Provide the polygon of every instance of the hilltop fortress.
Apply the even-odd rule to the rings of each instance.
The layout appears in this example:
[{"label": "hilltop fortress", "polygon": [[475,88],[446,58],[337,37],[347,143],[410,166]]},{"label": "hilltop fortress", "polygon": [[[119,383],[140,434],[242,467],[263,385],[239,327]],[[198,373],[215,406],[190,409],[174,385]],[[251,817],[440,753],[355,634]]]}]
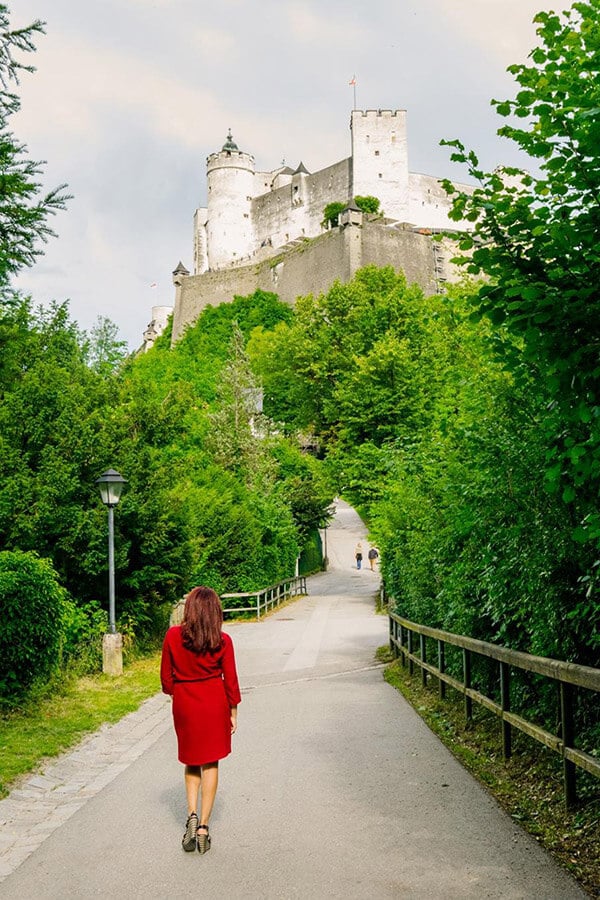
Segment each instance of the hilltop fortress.
[{"label": "hilltop fortress", "polygon": [[[206,306],[229,301],[236,295],[247,295],[258,289],[276,292],[284,302],[294,303],[296,296],[326,291],[336,279],[346,283],[364,264],[389,265],[405,271],[409,282],[417,282],[428,293],[439,291],[447,280],[453,280],[451,241],[432,241],[431,233],[456,227],[448,218],[450,203],[437,177],[409,172],[405,110],[353,110],[351,114],[351,156],[312,174],[301,162],[296,169],[283,165],[270,172],[256,171],[254,157],[238,148],[230,131],[222,148],[207,158],[207,206],[196,211],[194,218],[194,270],[192,275],[180,262],[172,275],[176,290],[172,338],[175,342]],[[335,229],[322,225],[324,206],[335,201],[348,203]],[[352,201],[356,196],[376,196],[383,216],[365,216]]]}]

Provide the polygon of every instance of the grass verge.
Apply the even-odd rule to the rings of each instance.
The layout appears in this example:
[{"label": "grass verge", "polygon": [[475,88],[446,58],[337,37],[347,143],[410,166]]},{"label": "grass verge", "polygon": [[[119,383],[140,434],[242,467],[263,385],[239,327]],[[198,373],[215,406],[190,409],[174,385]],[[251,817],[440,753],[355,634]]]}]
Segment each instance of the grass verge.
[{"label": "grass verge", "polygon": [[577,808],[567,811],[564,806],[560,759],[525,735],[513,729],[513,757],[505,762],[502,757],[500,725],[497,717],[488,711],[475,705],[472,725],[465,722],[462,699],[449,688],[446,700],[438,699],[437,682],[424,688],[417,672],[411,677],[399,661],[393,662],[389,649],[383,646],[377,653],[378,661],[390,663],[384,671],[384,678],[403,695],[432,730],[463,765],[494,797],[501,806],[572,874],[592,897],[600,897],[600,785],[598,780],[578,770],[578,790],[581,800]]},{"label": "grass verge", "polygon": [[0,719],[0,797],[6,796],[10,788],[19,777],[36,769],[44,759],[55,756],[73,746],[86,734],[95,730],[104,723],[113,723],[139,707],[143,701],[160,690],[159,669],[160,653],[155,653],[130,663],[118,679],[103,675],[91,676],[68,680],[59,694],[34,702],[20,710],[5,714]]}]

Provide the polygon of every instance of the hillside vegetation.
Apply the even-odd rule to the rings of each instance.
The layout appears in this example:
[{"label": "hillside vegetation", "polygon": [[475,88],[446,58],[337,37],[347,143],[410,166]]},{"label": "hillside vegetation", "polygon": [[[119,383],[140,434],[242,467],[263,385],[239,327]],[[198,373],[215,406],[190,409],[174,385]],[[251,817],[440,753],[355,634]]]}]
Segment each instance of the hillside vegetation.
[{"label": "hillside vegetation", "polygon": [[[273,296],[259,293],[207,311],[172,351],[167,336],[148,354],[126,360],[107,323],[101,323],[92,336],[81,335],[62,305],[42,314],[33,312],[28,301],[15,297],[0,315],[0,343],[3,347],[0,392],[0,577],[5,603],[4,637],[10,643],[23,633],[28,653],[49,654],[56,664],[74,661],[91,668],[98,664],[99,636],[106,628],[106,514],[94,481],[108,467],[118,468],[128,482],[115,516],[115,541],[118,626],[130,645],[144,646],[162,637],[171,605],[196,583],[208,583],[220,592],[253,590],[294,575],[297,557],[318,527],[326,523],[331,496],[315,459],[300,452],[297,442],[277,433],[256,411],[256,388],[244,349],[246,338],[259,322],[264,333],[291,318],[291,311]],[[64,590],[47,625],[27,598],[36,587],[22,553],[49,559]],[[9,699],[31,681],[10,668],[0,677],[0,694]],[[57,618],[62,622],[63,636],[57,653]],[[39,670],[48,676],[48,666],[40,660]],[[31,628],[23,624],[31,614]]]}]

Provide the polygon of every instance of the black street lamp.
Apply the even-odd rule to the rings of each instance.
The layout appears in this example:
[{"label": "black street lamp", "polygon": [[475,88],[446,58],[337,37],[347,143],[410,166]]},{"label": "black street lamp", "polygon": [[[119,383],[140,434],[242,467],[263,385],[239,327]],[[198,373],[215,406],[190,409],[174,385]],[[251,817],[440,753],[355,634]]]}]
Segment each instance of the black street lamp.
[{"label": "black street lamp", "polygon": [[119,502],[123,488],[126,483],[126,479],[113,469],[109,469],[94,481],[99,487],[102,501],[108,508],[108,547],[109,569],[109,627],[111,635],[116,633],[115,599],[114,535],[114,508]]}]

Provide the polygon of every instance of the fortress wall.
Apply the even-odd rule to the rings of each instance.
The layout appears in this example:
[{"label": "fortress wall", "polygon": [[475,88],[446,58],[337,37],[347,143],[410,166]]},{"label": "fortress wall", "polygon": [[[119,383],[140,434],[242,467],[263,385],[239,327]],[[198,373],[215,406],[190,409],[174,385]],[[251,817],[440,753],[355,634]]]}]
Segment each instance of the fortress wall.
[{"label": "fortress wall", "polygon": [[355,249],[361,238],[360,228],[340,230],[335,229],[310,242],[288,250],[261,263],[185,277],[176,291],[175,306],[173,317],[173,343],[183,335],[186,327],[195,321],[205,307],[231,301],[235,295],[246,296],[258,289],[278,294],[281,300],[292,305],[298,296],[326,291],[336,279],[347,283],[360,265],[360,258]]},{"label": "fortress wall", "polygon": [[[455,229],[460,226],[448,218],[448,213],[451,207],[451,201],[441,184],[441,180],[433,176],[416,173],[409,173],[409,208],[408,221],[417,227],[435,228],[448,228]],[[473,186],[455,182],[457,188],[472,194]]]},{"label": "fortress wall", "polygon": [[[426,293],[434,293],[438,286],[438,278],[452,280],[452,274],[447,264],[450,248],[433,244],[430,235],[385,227],[376,222],[366,222],[362,225],[330,230],[311,241],[285,251],[260,263],[185,277],[177,288],[173,324],[173,342],[181,338],[186,326],[194,322],[205,307],[231,301],[235,295],[248,296],[258,288],[275,293],[285,302],[293,304],[298,296],[326,292],[336,279],[344,283],[350,281],[357,269],[368,264],[380,266],[390,265],[405,272],[409,283],[417,282]],[[436,279],[436,257],[438,261],[438,275]],[[440,262],[441,255],[447,257]]]},{"label": "fortress wall", "polygon": [[282,301],[292,305],[298,296],[303,296],[311,293],[317,295],[328,290],[335,279],[345,282],[351,280],[355,270],[352,264],[352,243],[360,242],[360,229],[335,229],[312,241],[279,256],[275,265],[273,260],[260,266],[258,286],[263,290],[277,293]]},{"label": "fortress wall", "polygon": [[[284,246],[288,241],[302,236],[313,237],[320,234],[324,207],[333,199],[348,200],[350,192],[350,180],[351,160],[348,158],[311,175],[294,177],[289,184],[254,199],[252,209],[255,236],[259,247],[263,240],[270,238],[274,248]],[[298,192],[294,191],[295,186],[299,187]]]},{"label": "fortress wall", "polygon": [[217,271],[208,272],[183,278],[180,286],[177,290],[173,318],[173,342],[179,339],[187,326],[195,321],[205,307],[231,301],[235,295],[245,295],[253,293],[258,283],[257,265],[251,265]]},{"label": "fortress wall", "polygon": [[428,294],[435,293],[437,288],[434,266],[434,256],[433,243],[429,235],[417,233],[411,230],[402,230],[384,227],[374,222],[367,222],[363,225],[362,256],[362,266],[370,264],[380,266],[392,265],[396,270],[401,269],[405,272],[408,283],[417,283]]}]

